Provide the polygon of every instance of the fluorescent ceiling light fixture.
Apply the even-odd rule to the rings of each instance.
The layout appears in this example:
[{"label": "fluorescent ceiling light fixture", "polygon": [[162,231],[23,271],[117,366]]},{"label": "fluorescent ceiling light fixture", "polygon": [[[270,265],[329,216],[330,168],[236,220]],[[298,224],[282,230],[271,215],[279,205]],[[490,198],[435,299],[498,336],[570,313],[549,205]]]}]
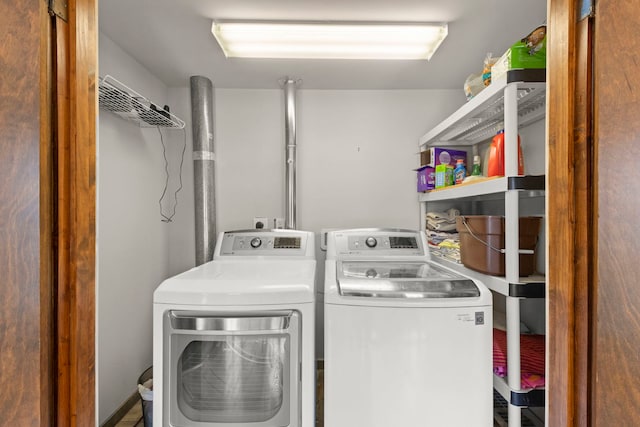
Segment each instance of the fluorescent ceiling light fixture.
[{"label": "fluorescent ceiling light fixture", "polygon": [[382,59],[399,60],[430,59],[448,33],[447,24],[420,23],[391,23],[315,22],[213,21],[212,32],[227,57],[270,58],[337,59]]}]

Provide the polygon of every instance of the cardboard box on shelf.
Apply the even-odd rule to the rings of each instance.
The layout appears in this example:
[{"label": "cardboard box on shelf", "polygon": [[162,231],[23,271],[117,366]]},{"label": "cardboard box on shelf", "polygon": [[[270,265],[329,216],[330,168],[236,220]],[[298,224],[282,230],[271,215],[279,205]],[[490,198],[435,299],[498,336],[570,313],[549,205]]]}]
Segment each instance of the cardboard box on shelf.
[{"label": "cardboard box on shelf", "polygon": [[425,151],[420,152],[420,166],[426,166],[429,164],[430,158],[430,152],[429,150],[425,150]]},{"label": "cardboard box on shelf", "polygon": [[467,152],[460,150],[456,150],[446,147],[430,147],[428,151],[429,151],[429,161],[425,164],[432,167],[442,164],[447,164],[455,167],[458,159],[463,159],[466,166],[467,162]]},{"label": "cardboard box on shelf", "polygon": [[435,167],[435,188],[440,188],[454,185],[454,180],[453,173],[454,167],[448,164],[440,164]]},{"label": "cardboard box on shelf", "polygon": [[435,168],[427,166],[423,166],[417,169],[417,192],[423,192],[431,190],[435,188]]}]

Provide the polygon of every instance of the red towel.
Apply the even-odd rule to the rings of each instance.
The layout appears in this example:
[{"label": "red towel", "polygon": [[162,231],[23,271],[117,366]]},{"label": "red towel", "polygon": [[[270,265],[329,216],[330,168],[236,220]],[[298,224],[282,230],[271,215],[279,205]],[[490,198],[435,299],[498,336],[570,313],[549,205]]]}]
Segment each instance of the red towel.
[{"label": "red towel", "polygon": [[[538,335],[520,334],[520,341],[521,369],[521,388],[525,389],[536,388],[543,388],[545,385],[545,335]],[[507,359],[507,340],[505,331],[493,328],[493,359],[494,373],[500,377],[504,377],[508,374]]]}]

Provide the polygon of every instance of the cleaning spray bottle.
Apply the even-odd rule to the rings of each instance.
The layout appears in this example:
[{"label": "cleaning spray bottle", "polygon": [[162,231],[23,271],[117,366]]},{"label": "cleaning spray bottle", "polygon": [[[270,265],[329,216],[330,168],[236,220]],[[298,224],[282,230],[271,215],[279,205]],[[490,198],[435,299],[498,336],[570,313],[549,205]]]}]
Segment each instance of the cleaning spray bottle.
[{"label": "cleaning spray bottle", "polygon": [[466,170],[463,159],[458,159],[457,162],[456,166],[454,170],[454,174],[455,184],[461,184],[464,180],[466,177]]}]

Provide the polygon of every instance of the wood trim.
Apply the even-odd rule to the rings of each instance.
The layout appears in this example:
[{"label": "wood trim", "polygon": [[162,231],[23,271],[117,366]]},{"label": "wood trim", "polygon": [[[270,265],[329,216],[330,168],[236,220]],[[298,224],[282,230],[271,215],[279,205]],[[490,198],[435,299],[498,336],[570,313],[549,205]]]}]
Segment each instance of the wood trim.
[{"label": "wood trim", "polygon": [[74,264],[71,327],[72,339],[71,359],[74,370],[71,385],[72,418],[76,427],[95,425],[96,416],[95,405],[96,397],[95,386],[95,312],[96,220],[96,113],[97,95],[96,90],[97,48],[97,7],[96,0],[78,0],[70,3],[70,38],[72,50],[70,58],[71,144],[70,148],[73,228],[71,255]]},{"label": "wood trim", "polygon": [[53,80],[53,28],[45,2],[39,1],[40,25],[40,126],[40,286],[40,310],[41,316],[40,329],[42,350],[42,358],[40,362],[41,381],[40,416],[40,425],[54,425],[56,409],[56,369],[55,365],[56,345],[55,332],[56,328],[55,311],[55,248],[54,240],[55,218],[55,173],[53,120],[54,114],[52,110],[54,85]]},{"label": "wood trim", "polygon": [[70,318],[71,309],[70,304],[71,285],[70,278],[70,234],[71,220],[69,199],[71,199],[69,146],[70,142],[69,124],[70,116],[69,83],[69,25],[58,16],[54,16],[55,58],[56,67],[55,80],[56,86],[55,97],[56,125],[56,158],[57,234],[56,250],[57,270],[56,309],[57,363],[58,376],[57,389],[58,402],[57,409],[57,421],[60,426],[70,425],[71,411],[70,407],[71,401],[70,391],[71,371],[70,349],[71,341]]},{"label": "wood trim", "polygon": [[593,214],[594,165],[593,158],[593,95],[592,72],[593,60],[592,39],[593,33],[592,28],[593,18],[586,18],[577,23],[576,32],[575,106],[574,119],[574,155],[575,233],[574,245],[575,255],[574,291],[575,305],[575,328],[574,359],[575,378],[573,389],[576,426],[587,426],[591,418],[590,391],[590,366],[592,304],[594,276],[593,269],[595,265],[594,259],[595,225]]},{"label": "wood trim", "polygon": [[574,175],[575,81],[576,58],[575,43],[575,26],[577,5],[575,0],[548,0],[547,79],[548,83],[547,102],[547,230],[548,241],[547,298],[548,311],[547,352],[547,404],[549,427],[565,427],[574,426],[576,421],[575,403],[576,397],[574,388],[576,371],[574,362],[576,337],[575,329],[576,309],[575,293],[576,273],[574,263],[576,252],[576,200]]},{"label": "wood trim", "polygon": [[57,59],[57,181],[58,251],[57,255],[58,281],[57,305],[58,319],[57,340],[59,377],[58,382],[57,426],[90,426],[96,424],[95,360],[95,285],[96,145],[96,124],[97,8],[95,0],[70,0],[69,5],[68,24],[56,17]]},{"label": "wood trim", "polygon": [[96,123],[97,9],[96,0],[76,0],[69,2],[70,50],[70,182],[71,189],[70,208],[71,219],[70,258],[71,262],[70,281],[72,291],[70,297],[71,348],[70,353],[72,366],[70,388],[72,426],[95,426],[95,290],[96,178]]}]

